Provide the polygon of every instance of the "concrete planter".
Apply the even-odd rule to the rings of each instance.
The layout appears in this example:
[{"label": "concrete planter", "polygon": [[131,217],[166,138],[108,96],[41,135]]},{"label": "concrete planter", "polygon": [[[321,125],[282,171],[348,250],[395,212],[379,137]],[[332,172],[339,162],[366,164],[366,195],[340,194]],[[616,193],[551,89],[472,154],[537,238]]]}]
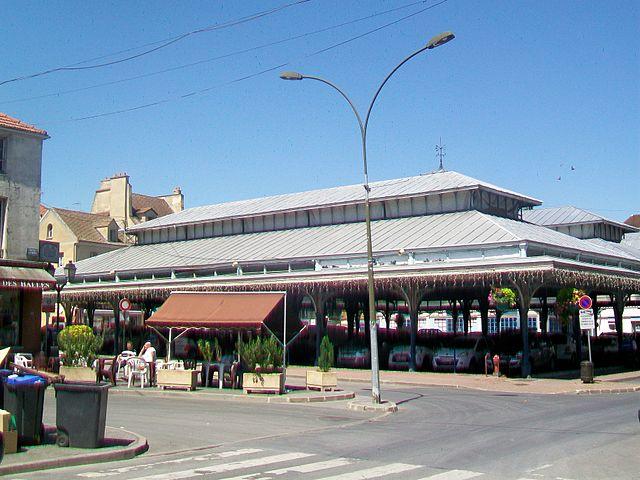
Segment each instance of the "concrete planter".
[{"label": "concrete planter", "polygon": [[196,389],[199,370],[179,370],[159,369],[156,373],[156,380],[158,388],[178,388],[190,390],[194,390]]},{"label": "concrete planter", "polygon": [[96,371],[89,367],[72,367],[60,365],[59,375],[64,376],[66,382],[87,382],[96,383]]},{"label": "concrete planter", "polygon": [[331,390],[335,390],[337,387],[337,377],[336,373],[332,372],[323,372],[316,370],[306,370],[306,383],[307,389],[316,389],[322,391]]},{"label": "concrete planter", "polygon": [[284,391],[284,374],[280,373],[271,373],[267,374],[263,373],[259,374],[251,373],[243,373],[243,387],[244,393],[269,393],[282,394]]}]

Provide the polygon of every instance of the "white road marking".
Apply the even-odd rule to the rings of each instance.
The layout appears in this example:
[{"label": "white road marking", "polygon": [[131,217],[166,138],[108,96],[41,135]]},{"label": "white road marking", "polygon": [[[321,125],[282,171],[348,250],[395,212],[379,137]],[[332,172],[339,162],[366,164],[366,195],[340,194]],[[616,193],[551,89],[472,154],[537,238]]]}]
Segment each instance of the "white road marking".
[{"label": "white road marking", "polygon": [[464,470],[449,470],[451,471],[444,472],[427,477],[420,480],[466,480],[477,477],[483,475],[482,473],[475,472]]},{"label": "white road marking", "polygon": [[526,471],[528,473],[536,472],[537,471],[548,468],[552,466],[552,464],[545,464],[534,468],[532,468]]},{"label": "white road marking", "polygon": [[398,463],[391,463],[391,464],[365,469],[323,478],[318,480],[363,480],[382,477],[393,474],[421,468],[419,465],[414,465]]},{"label": "white road marking", "polygon": [[277,475],[281,475],[290,472],[305,473],[309,473],[326,469],[334,468],[351,464],[352,462],[344,457],[335,459],[289,467],[267,471],[266,474]]},{"label": "white road marking", "polygon": [[234,462],[213,465],[175,472],[170,472],[135,478],[130,480],[174,480],[183,479],[243,469],[257,467],[270,464],[290,461],[315,455],[306,453],[294,452],[293,453],[281,454]]},{"label": "white road marking", "polygon": [[262,449],[250,448],[244,448],[230,451],[200,455],[196,456],[184,457],[178,459],[162,461],[140,465],[136,465],[107,470],[83,473],[77,474],[77,476],[87,478],[97,478],[105,476],[113,476],[138,470],[142,470],[149,469],[155,466],[163,465],[176,464],[198,461],[207,461],[216,458],[225,458],[262,452]]}]

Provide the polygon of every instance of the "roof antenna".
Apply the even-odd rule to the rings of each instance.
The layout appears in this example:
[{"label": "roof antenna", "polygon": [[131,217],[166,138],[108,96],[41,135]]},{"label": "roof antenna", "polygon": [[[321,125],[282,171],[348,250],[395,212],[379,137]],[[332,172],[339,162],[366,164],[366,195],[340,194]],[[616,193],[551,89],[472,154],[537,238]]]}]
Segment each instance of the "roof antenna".
[{"label": "roof antenna", "polygon": [[445,151],[445,147],[442,143],[442,140],[440,136],[440,140],[438,145],[435,146],[436,156],[439,160],[439,167],[438,171],[440,172],[444,172],[445,170],[443,164],[443,160],[446,155]]}]

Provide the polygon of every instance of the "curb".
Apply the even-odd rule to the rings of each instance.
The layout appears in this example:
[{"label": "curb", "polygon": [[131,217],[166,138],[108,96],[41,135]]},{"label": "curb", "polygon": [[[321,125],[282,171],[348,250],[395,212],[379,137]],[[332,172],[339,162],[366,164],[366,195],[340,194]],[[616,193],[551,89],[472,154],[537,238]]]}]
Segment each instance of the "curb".
[{"label": "curb", "polygon": [[361,403],[357,402],[348,402],[348,409],[356,411],[369,411],[378,412],[393,413],[398,411],[398,408],[396,404],[392,402],[384,402],[378,405]]},{"label": "curb", "polygon": [[609,394],[630,393],[640,391],[640,386],[634,386],[636,387],[618,388],[611,388],[599,389],[595,388],[591,389],[577,389],[575,393],[579,395]]},{"label": "curb", "polygon": [[203,392],[199,393],[191,392],[173,391],[169,392],[161,390],[149,389],[145,393],[143,389],[130,390],[114,390],[109,392],[118,395],[133,395],[142,396],[149,395],[161,397],[172,397],[177,394],[187,395],[193,398],[210,398],[227,401],[253,401],[267,403],[277,403],[281,404],[290,403],[317,403],[334,401],[349,400],[355,398],[355,392],[350,391],[346,391],[336,394],[323,394],[293,397],[283,396],[271,396],[259,394],[254,394],[248,395],[244,394],[224,393],[211,393]]},{"label": "curb", "polygon": [[[539,395],[556,395],[577,394],[581,395],[588,394],[614,394],[635,392],[640,391],[640,386],[598,389],[597,388],[579,389],[574,389],[568,386],[566,389],[561,390],[533,392],[520,392],[509,389],[500,389],[475,385],[433,383],[431,382],[418,382],[403,380],[381,380],[380,385],[386,385],[407,386],[423,388],[437,388],[499,393],[527,393]],[[357,383],[366,383],[365,380],[350,378],[338,378],[338,382]],[[508,379],[505,381],[526,381],[526,379]],[[300,375],[292,374],[291,377],[296,378],[305,378]],[[536,378],[532,380],[545,380]],[[619,380],[620,383],[624,381]]]},{"label": "curb", "polygon": [[[124,448],[105,452],[98,452],[76,455],[64,458],[60,458],[30,462],[12,465],[0,466],[0,476],[19,473],[65,467],[92,464],[120,460],[128,460],[147,451],[148,447],[147,439],[133,432],[125,431],[135,436],[134,442]],[[113,430],[120,431],[122,430],[111,427],[106,427]]]}]

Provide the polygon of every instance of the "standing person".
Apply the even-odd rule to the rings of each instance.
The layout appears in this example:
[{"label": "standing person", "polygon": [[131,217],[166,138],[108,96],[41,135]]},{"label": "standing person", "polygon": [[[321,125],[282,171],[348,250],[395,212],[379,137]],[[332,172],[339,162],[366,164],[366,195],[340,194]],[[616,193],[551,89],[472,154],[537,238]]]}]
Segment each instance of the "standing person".
[{"label": "standing person", "polygon": [[155,378],[156,370],[155,372],[156,351],[149,340],[143,346],[140,353],[139,357],[143,360],[148,364],[150,377],[149,384],[154,385],[155,383]]}]

